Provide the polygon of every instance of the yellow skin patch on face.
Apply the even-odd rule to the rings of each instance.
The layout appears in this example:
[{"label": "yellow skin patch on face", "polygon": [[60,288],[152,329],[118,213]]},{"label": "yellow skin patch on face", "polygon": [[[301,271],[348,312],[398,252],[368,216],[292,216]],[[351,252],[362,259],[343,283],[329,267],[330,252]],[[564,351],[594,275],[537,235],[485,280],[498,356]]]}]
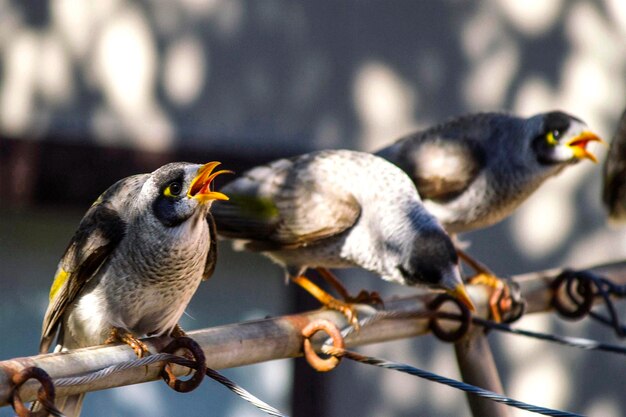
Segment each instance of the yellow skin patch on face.
[{"label": "yellow skin patch on face", "polygon": [[163,195],[167,197],[175,197],[175,196],[171,191],[170,186],[169,186],[164,190]]},{"label": "yellow skin patch on face", "polygon": [[57,293],[67,280],[69,275],[63,268],[59,268],[58,272],[56,274],[52,285],[50,290],[49,299],[52,300],[54,299]]},{"label": "yellow skin patch on face", "polygon": [[547,143],[553,145],[557,145],[558,143],[554,136],[554,134],[551,130],[551,132],[547,133],[546,137]]}]

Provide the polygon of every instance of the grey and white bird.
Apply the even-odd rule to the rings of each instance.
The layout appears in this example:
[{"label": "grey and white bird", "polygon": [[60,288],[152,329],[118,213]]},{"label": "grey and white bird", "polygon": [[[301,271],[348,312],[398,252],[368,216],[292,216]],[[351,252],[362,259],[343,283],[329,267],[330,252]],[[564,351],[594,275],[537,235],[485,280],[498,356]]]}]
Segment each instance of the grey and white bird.
[{"label": "grey and white bird", "polygon": [[[148,348],[137,338],[146,335],[167,335],[180,330],[177,324],[201,280],[210,278],[216,263],[215,227],[209,211],[212,201],[228,199],[225,195],[210,189],[213,178],[226,171],[214,171],[219,162],[211,162],[204,165],[185,163],[170,163],[149,174],[136,175],[122,179],[105,191],[86,213],[59,263],[50,292],[50,302],[44,318],[40,347],[40,353],[46,353],[55,339],[57,344],[55,351],[97,345],[107,342],[122,341],[131,345],[138,355],[146,353]],[[84,394],[57,399],[57,405],[68,416],[79,416]]]},{"label": "grey and white bird", "polygon": [[609,218],[616,222],[622,222],[626,221],[626,109],[622,114],[617,128],[611,142],[609,152],[604,167],[603,201],[609,213]]},{"label": "grey and white bird", "polygon": [[461,280],[456,252],[450,239],[436,219],[425,210],[413,184],[404,172],[381,158],[366,153],[344,150],[326,150],[307,154],[289,159],[281,159],[267,165],[255,167],[221,189],[230,197],[230,201],[214,204],[213,213],[219,235],[241,241],[246,249],[263,253],[285,268],[287,276],[310,292],[325,305],[342,311],[356,325],[352,306],[335,299],[307,279],[303,275],[307,268],[317,268],[321,271],[331,268],[359,267],[374,272],[386,280],[406,285],[424,285],[445,290],[473,309]]},{"label": "grey and white bird", "polygon": [[413,180],[426,207],[443,225],[449,233],[461,233],[483,228],[495,224],[509,215],[546,180],[583,159],[598,160],[587,148],[588,142],[601,141],[580,119],[559,111],[553,111],[524,118],[502,113],[480,113],[459,117],[426,130],[411,134],[380,150],[375,154],[392,162],[404,170]]},{"label": "grey and white bird", "polygon": [[[478,113],[455,118],[434,127],[401,138],[391,145],[379,150],[376,154],[394,163],[407,173],[417,188],[425,206],[442,224],[447,231],[452,234],[471,231],[493,225],[508,216],[546,180],[583,159],[598,160],[587,148],[589,142],[602,142],[600,138],[589,130],[586,124],[576,117],[559,111],[554,111],[525,118],[503,113]],[[494,275],[485,267],[458,248],[460,256],[473,267],[486,282],[501,288],[502,283],[493,281]],[[491,312],[497,316],[494,305]]]}]

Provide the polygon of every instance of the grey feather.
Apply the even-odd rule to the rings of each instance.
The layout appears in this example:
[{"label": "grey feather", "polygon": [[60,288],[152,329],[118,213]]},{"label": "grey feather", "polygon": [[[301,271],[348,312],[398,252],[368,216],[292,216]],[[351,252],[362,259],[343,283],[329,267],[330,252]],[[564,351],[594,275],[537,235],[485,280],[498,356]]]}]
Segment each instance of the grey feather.
[{"label": "grey feather", "polygon": [[325,183],[323,175],[317,176],[311,175],[308,166],[315,160],[311,157],[301,157],[288,160],[280,160],[270,165],[256,168],[247,173],[240,179],[225,186],[222,191],[230,197],[230,201],[218,202],[214,205],[213,214],[219,222],[221,233],[226,236],[250,241],[249,248],[263,249],[304,246],[341,233],[353,225],[360,213],[360,207],[352,195],[335,191],[331,184]]},{"label": "grey feather", "polygon": [[[579,127],[585,126],[579,119],[561,112],[548,112],[525,118],[503,113],[478,113],[456,118],[431,128],[404,137],[375,153],[403,169],[413,180],[426,206],[450,233],[466,232],[495,224],[509,215],[546,180],[562,171],[566,167],[578,161],[565,146],[568,138],[580,132]],[[563,127],[562,136],[553,144],[548,143],[547,134],[553,130],[553,126]]]},{"label": "grey feather", "polygon": [[68,275],[66,281],[58,290],[55,297],[51,299],[43,321],[40,354],[48,351],[57,329],[61,317],[85,285],[102,264],[124,236],[126,228],[126,224],[121,213],[125,213],[124,196],[135,195],[147,177],[145,174],[126,178],[119,181],[108,189],[97,199],[84,216],[59,263],[59,268],[63,269]]},{"label": "grey feather", "polygon": [[611,142],[608,155],[604,165],[604,172],[603,201],[609,213],[610,218],[615,221],[626,221],[626,109],[622,114],[617,128]]}]

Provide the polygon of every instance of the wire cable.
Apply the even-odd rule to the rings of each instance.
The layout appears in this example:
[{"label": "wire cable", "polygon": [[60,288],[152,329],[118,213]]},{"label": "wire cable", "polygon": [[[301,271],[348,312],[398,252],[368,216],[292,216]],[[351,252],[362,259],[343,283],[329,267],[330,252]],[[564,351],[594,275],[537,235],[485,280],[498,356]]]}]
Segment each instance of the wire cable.
[{"label": "wire cable", "polygon": [[378,358],[363,355],[335,347],[324,345],[322,348],[323,353],[335,356],[347,358],[355,361],[416,376],[427,380],[445,385],[500,403],[534,413],[555,417],[582,417],[582,415],[570,412],[557,410],[538,406],[519,401],[479,387],[456,380],[439,375],[405,364],[393,362]]}]

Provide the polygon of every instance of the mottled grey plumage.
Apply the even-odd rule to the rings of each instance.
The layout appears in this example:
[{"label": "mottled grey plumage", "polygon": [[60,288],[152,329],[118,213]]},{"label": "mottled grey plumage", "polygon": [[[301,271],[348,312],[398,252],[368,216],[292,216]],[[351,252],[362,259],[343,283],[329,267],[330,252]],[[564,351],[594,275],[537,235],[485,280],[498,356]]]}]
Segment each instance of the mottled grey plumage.
[{"label": "mottled grey plumage", "polygon": [[261,251],[285,267],[291,277],[299,276],[307,267],[341,268],[358,266],[371,271],[390,281],[408,285],[423,284],[452,291],[462,288],[454,247],[441,226],[424,208],[410,179],[400,170],[382,159],[366,153],[343,150],[331,150],[312,153],[290,159],[281,159],[267,165],[254,168],[221,189],[231,197],[229,201],[216,203],[212,209],[219,235],[244,241],[247,249]]},{"label": "mottled grey plumage", "polygon": [[626,109],[622,115],[618,126],[612,140],[607,158],[604,167],[604,176],[603,199],[604,203],[608,210],[610,218],[615,221],[626,221]]},{"label": "mottled grey plumage", "polygon": [[596,159],[586,149],[587,142],[600,140],[588,131],[586,126],[580,119],[557,111],[524,118],[502,113],[482,113],[463,116],[426,130],[406,136],[376,154],[394,163],[408,173],[417,187],[426,207],[444,226],[451,233],[465,232],[489,226],[508,216],[533,192],[548,178],[557,174],[565,168],[583,158]]},{"label": "mottled grey plumage", "polygon": [[[41,353],[46,353],[56,336],[58,345],[55,351],[101,344],[106,340],[113,328],[118,328],[135,336],[168,334],[176,325],[201,280],[211,276],[216,260],[215,229],[209,211],[211,197],[221,198],[222,193],[212,193],[208,187],[212,178],[208,178],[216,163],[201,165],[186,163],[171,163],[149,174],[135,175],[119,181],[104,192],[86,213],[59,264],[50,295],[50,302],[44,319],[40,349]],[[71,396],[60,401],[68,415],[79,415],[82,396]]]}]

